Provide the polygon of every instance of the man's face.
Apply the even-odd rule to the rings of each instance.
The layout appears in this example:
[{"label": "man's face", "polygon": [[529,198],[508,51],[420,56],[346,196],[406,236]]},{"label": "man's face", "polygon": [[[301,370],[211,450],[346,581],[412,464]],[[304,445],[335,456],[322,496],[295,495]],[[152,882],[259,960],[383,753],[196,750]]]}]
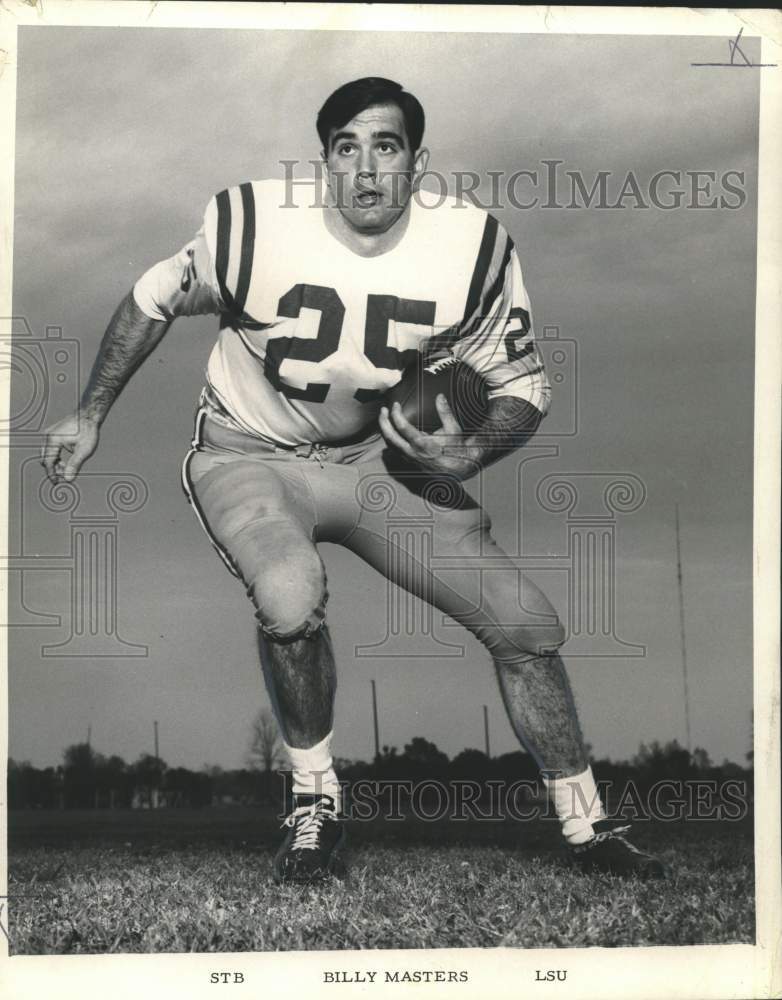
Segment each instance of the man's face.
[{"label": "man's face", "polygon": [[423,147],[414,155],[410,148],[402,112],[395,104],[386,104],[369,107],[340,128],[331,130],[328,149],[324,151],[329,188],[343,218],[354,231],[367,235],[384,233],[400,218],[410,198],[415,180],[425,169],[429,154]]}]

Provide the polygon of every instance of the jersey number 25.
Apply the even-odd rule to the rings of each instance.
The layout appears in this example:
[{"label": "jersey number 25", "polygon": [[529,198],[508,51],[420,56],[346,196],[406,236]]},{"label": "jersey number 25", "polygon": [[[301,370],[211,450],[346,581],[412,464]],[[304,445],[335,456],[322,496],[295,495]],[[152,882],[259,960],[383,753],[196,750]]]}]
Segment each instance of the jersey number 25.
[{"label": "jersey number 25", "polygon": [[[337,351],[344,321],[345,307],[335,289],[319,285],[297,284],[281,297],[278,306],[278,317],[297,319],[302,308],[317,310],[320,314],[317,336],[313,338],[282,337],[269,339],[266,347],[265,374],[273,386],[289,398],[323,403],[331,386],[327,383],[310,382],[304,389],[288,384],[280,375],[280,366],[286,358],[319,363]],[[364,353],[376,368],[403,370],[416,359],[418,352],[415,348],[400,350],[388,344],[390,322],[394,320],[405,323],[432,327],[437,303],[430,301],[405,299],[390,295],[368,294],[364,339]],[[361,402],[367,402],[381,395],[380,390],[358,388],[353,395]]]}]

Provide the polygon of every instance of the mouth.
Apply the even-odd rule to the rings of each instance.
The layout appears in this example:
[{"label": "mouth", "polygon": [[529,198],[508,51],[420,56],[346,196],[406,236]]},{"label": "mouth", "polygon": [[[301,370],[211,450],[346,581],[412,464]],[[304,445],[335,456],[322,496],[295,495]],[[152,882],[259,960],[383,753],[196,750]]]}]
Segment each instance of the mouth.
[{"label": "mouth", "polygon": [[363,191],[354,195],[354,204],[361,208],[370,208],[374,207],[379,203],[381,196],[377,191]]}]

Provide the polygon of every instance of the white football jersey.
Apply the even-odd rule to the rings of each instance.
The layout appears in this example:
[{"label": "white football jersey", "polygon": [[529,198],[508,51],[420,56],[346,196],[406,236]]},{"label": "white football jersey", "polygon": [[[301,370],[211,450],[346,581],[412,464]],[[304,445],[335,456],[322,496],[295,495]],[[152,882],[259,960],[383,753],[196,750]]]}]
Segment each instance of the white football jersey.
[{"label": "white football jersey", "polygon": [[526,400],[545,414],[551,393],[533,337],[528,300],[512,239],[492,216],[467,202],[422,193],[412,200],[408,228],[395,248],[377,257],[361,257],[344,246],[326,228],[322,207],[312,206],[312,192],[293,207],[291,193],[280,180],[249,182],[221,192],[207,206],[201,231],[174,257],[155,266],[138,281],[133,291],[140,309],[155,319],[206,313],[221,315],[220,333],[207,365],[208,386],[228,415],[246,432],[283,445],[338,441],[360,433],[376,421],[383,396],[420,352],[446,348],[486,377],[491,396],[512,395]]}]

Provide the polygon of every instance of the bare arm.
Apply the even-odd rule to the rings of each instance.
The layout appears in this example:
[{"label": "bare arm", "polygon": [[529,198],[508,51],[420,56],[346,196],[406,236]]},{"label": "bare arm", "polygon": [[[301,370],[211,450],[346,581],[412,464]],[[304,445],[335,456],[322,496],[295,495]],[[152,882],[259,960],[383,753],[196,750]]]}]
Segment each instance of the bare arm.
[{"label": "bare arm", "polygon": [[117,308],[109,323],[103,338],[85,390],[83,394],[79,411],[85,419],[102,424],[109,410],[130,378],[158,344],[170,326],[172,321],[162,321],[150,318],[136,304],[133,293],[129,292]]},{"label": "bare arm", "polygon": [[432,435],[420,432],[403,416],[398,403],[389,411],[383,406],[379,420],[381,431],[386,439],[411,459],[432,472],[449,474],[461,480],[469,478],[499,458],[523,446],[535,432],[542,418],[541,412],[524,399],[508,396],[495,397],[490,403],[487,417],[478,431],[467,435],[460,428],[444,396],[440,395],[436,400],[443,427]]},{"label": "bare arm", "polygon": [[[49,428],[41,457],[49,479],[54,483],[73,480],[83,464],[96,450],[99,439],[99,429],[113,404],[128,381],[144,360],[156,347],[172,322],[152,319],[139,308],[131,291],[121,302],[111,319],[103,338],[78,410]],[[66,461],[65,452],[70,453]]]}]

